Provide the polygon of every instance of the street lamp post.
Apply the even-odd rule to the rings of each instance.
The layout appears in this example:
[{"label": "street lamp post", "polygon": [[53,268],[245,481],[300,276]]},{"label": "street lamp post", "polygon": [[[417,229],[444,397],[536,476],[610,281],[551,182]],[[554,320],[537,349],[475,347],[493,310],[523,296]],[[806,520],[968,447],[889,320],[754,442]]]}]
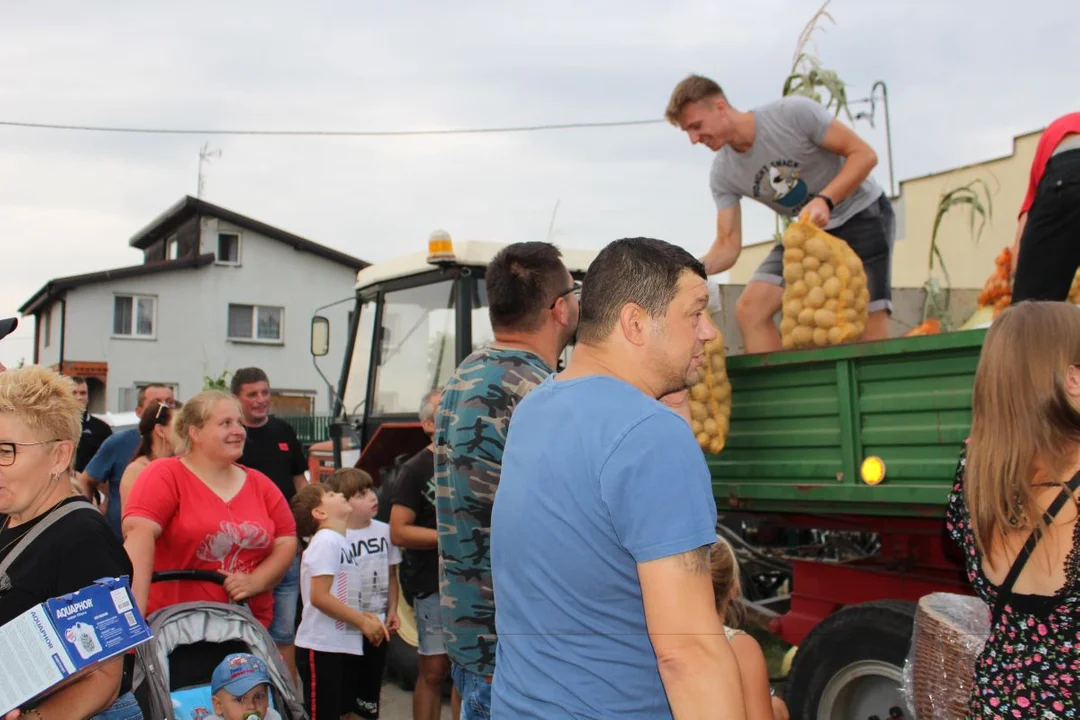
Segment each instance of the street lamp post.
[{"label": "street lamp post", "polygon": [[870,103],[870,112],[860,112],[854,116],[854,120],[868,119],[873,128],[877,100],[875,96],[876,89],[881,88],[881,100],[884,107],[885,125],[889,174],[890,197],[896,197],[890,122],[889,114],[887,87],[885,81],[878,81],[873,84],[869,97],[854,101],[849,104],[857,104]]}]

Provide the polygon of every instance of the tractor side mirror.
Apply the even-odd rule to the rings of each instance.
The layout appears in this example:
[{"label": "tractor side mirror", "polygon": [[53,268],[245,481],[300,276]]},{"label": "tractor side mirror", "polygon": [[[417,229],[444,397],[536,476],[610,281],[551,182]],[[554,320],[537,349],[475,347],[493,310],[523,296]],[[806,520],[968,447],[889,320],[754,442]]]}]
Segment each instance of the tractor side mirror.
[{"label": "tractor side mirror", "polygon": [[328,318],[321,316],[313,316],[311,326],[310,351],[314,357],[322,357],[327,355],[329,351],[330,335],[330,324]]}]

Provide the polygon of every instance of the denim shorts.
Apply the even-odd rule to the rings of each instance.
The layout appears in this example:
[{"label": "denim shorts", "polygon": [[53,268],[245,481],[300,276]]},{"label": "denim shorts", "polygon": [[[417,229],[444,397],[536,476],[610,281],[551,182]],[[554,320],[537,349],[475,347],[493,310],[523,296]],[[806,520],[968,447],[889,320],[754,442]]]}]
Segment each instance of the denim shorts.
[{"label": "denim shorts", "polygon": [[273,590],[274,604],[273,618],[268,632],[277,645],[288,645],[293,644],[295,637],[298,600],[300,593],[299,583],[300,577],[300,551],[298,550],[293,562],[280,582]]},{"label": "denim shorts", "polygon": [[120,697],[107,709],[91,718],[91,720],[144,720],[144,716],[132,692],[128,692]]},{"label": "denim shorts", "polygon": [[451,663],[451,675],[460,697],[461,705],[460,720],[491,720],[491,700],[492,684],[490,679],[466,669],[455,663]]},{"label": "denim shorts", "polygon": [[[869,297],[868,312],[884,311],[892,312],[891,289],[891,261],[895,238],[895,215],[890,201],[883,192],[876,202],[853,216],[841,225],[825,231],[845,241],[862,261],[866,274]],[[750,282],[764,282],[783,287],[783,244],[777,243],[750,278]]]},{"label": "denim shorts", "polygon": [[424,656],[446,655],[447,653],[441,616],[439,592],[435,592],[421,599],[415,599],[413,607],[418,635],[418,654]]}]

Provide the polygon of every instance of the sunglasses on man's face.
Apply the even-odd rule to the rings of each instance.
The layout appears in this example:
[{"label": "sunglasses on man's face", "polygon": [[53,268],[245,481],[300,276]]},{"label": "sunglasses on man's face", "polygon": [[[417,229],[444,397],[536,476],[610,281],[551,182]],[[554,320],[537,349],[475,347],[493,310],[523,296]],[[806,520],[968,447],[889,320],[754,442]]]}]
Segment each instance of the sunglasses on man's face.
[{"label": "sunglasses on man's face", "polygon": [[580,299],[582,282],[574,280],[573,286],[557,294],[548,309],[553,309],[558,300],[559,299],[572,293],[573,294]]}]

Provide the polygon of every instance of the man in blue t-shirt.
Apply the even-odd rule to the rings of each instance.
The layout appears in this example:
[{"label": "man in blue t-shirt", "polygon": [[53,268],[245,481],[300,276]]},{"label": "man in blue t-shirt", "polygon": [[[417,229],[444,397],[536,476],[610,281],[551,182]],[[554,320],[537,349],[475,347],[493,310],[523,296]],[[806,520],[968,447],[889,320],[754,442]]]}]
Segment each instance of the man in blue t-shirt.
[{"label": "man in blue t-shirt", "polygon": [[708,553],[715,540],[716,508],[706,461],[686,420],[659,400],[684,391],[698,379],[706,342],[718,334],[707,313],[708,295],[704,267],[685,250],[661,241],[638,238],[612,242],[591,263],[583,288],[577,342],[566,372],[544,380],[518,405],[510,424],[491,524],[491,556],[499,638],[492,694],[492,716],[512,718],[596,718],[745,717],[738,669],[715,608]]},{"label": "man in blue t-shirt", "polygon": [[578,319],[577,285],[563,263],[558,248],[544,241],[509,244],[491,260],[484,275],[494,342],[473,352],[464,360],[444,387],[436,420],[434,444],[435,497],[440,573],[440,605],[447,653],[451,661],[451,673],[461,698],[461,720],[489,717],[491,681],[496,660],[495,605],[492,591],[489,535],[492,503],[499,484],[501,459],[507,424],[519,401],[554,370],[558,357],[573,338]]},{"label": "man in blue t-shirt", "polygon": [[[121,523],[121,506],[119,488],[123,472],[130,463],[139,445],[140,436],[137,427],[113,434],[106,439],[81,474],[81,484],[85,492],[92,498],[101,488],[107,491],[103,512],[117,536],[122,538]],[[158,384],[149,384],[138,388],[136,414],[140,418],[145,407],[155,407],[155,401],[172,407],[175,403],[173,392],[169,386]]]}]

